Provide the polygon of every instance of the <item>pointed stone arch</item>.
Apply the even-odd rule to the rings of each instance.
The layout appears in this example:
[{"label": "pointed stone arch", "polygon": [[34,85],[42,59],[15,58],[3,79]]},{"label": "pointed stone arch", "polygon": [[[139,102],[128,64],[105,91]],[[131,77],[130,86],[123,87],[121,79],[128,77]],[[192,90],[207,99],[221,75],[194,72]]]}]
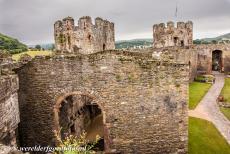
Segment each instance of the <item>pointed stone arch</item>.
[{"label": "pointed stone arch", "polygon": [[70,92],[72,93],[67,93],[57,98],[57,100],[54,107],[54,130],[58,132],[60,132],[60,136],[63,140],[66,136],[71,135],[79,136],[84,132],[86,132],[86,139],[93,142],[96,138],[98,134],[101,138],[96,146],[97,150],[101,151],[103,150],[104,151],[107,146],[106,147],[106,142],[104,139],[104,134],[108,134],[107,133],[105,125],[105,115],[104,110],[102,106],[98,101],[95,96],[88,93],[80,92]]}]

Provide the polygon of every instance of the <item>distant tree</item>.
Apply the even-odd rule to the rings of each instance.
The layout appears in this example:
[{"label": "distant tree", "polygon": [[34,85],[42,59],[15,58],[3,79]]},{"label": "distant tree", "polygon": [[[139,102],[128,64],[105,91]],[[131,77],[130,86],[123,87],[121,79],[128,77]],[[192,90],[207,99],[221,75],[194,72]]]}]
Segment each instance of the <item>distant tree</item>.
[{"label": "distant tree", "polygon": [[201,44],[201,40],[197,40],[199,39],[195,40],[192,42],[195,44]]},{"label": "distant tree", "polygon": [[55,47],[54,43],[53,45],[52,43],[51,50],[54,51]]},{"label": "distant tree", "polygon": [[217,44],[217,41],[216,40],[212,40],[212,44]]},{"label": "distant tree", "polygon": [[41,45],[36,45],[35,48],[40,51],[41,49]]},{"label": "distant tree", "polygon": [[210,44],[211,42],[206,41],[202,41],[202,44]]}]

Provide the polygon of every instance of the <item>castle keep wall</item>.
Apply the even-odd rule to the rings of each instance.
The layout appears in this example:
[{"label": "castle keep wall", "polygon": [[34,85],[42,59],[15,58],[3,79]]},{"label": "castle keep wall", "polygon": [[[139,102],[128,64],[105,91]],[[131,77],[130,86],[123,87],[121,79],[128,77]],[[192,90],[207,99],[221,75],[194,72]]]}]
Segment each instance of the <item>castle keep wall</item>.
[{"label": "castle keep wall", "polygon": [[61,22],[60,20],[54,23],[54,30],[55,44],[56,50],[58,50],[62,52],[69,52],[67,53],[79,52],[83,54],[87,54],[92,53],[99,51],[107,50],[111,49],[115,49],[115,40],[114,27],[114,23],[98,18],[95,19],[95,25],[93,25],[91,17],[88,16],[82,17],[78,20],[78,22],[77,26],[75,26],[74,19],[70,17],[64,18]]},{"label": "castle keep wall", "polygon": [[155,24],[153,27],[153,47],[158,48],[166,47],[171,46],[189,46],[193,44],[193,23],[190,21],[189,21],[185,23],[183,22],[178,22],[176,27],[175,27],[173,22],[168,22],[166,27],[164,23],[159,24]]},{"label": "castle keep wall", "polygon": [[144,53],[136,52],[137,53],[110,51],[106,51],[88,55],[65,56],[45,57],[38,57],[19,70],[18,71],[20,82],[19,98],[21,115],[21,124],[20,131],[24,134],[21,141],[22,145],[31,146],[36,144],[45,145],[53,145],[57,142],[53,132],[57,127],[55,121],[55,108],[60,97],[73,93],[80,93],[92,96],[93,102],[99,105],[103,113],[105,147],[107,152],[136,153],[186,153],[188,141],[187,97],[188,81],[188,65],[183,62],[174,58],[168,58],[162,54],[160,60],[154,57],[151,52]]}]

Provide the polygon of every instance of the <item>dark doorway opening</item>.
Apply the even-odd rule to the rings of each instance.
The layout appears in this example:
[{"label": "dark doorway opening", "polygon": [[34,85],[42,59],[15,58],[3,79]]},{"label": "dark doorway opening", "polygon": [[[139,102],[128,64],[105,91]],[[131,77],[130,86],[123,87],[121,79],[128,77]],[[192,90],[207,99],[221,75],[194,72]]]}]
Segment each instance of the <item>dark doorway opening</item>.
[{"label": "dark doorway opening", "polygon": [[106,45],[104,43],[103,46],[103,51],[106,49]]},{"label": "dark doorway opening", "polygon": [[223,65],[222,62],[222,51],[220,50],[214,50],[212,53],[212,69],[213,71],[217,71],[221,72],[222,70]]},{"label": "dark doorway opening", "polygon": [[100,139],[94,147],[95,150],[100,151],[104,151],[104,131],[103,116],[102,111],[98,105],[94,103],[92,98],[86,95],[71,95],[67,97],[66,97],[62,100],[58,115],[59,117],[59,125],[61,129],[60,134],[62,139],[64,139],[68,136],[70,135],[79,136],[84,132],[86,133],[86,139],[88,142],[88,144],[95,142],[96,138],[100,135]]}]

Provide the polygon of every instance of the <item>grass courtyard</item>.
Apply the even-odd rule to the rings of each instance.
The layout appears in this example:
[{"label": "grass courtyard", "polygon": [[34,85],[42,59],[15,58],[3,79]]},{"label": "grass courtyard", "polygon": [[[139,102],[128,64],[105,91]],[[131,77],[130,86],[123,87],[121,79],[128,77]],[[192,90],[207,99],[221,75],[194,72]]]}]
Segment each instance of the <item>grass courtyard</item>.
[{"label": "grass courtyard", "polygon": [[211,86],[211,84],[209,83],[193,82],[189,84],[189,109],[195,109],[196,107],[207,92]]},{"label": "grass courtyard", "polygon": [[225,100],[225,101],[230,103],[230,78],[227,78],[226,77],[224,86],[221,92],[221,95],[223,95]]},{"label": "grass courtyard", "polygon": [[230,152],[230,147],[226,141],[212,123],[205,120],[200,119],[191,117],[189,117],[189,154],[229,154]]},{"label": "grass courtyard", "polygon": [[230,108],[228,108],[220,107],[221,112],[230,120]]},{"label": "grass courtyard", "polygon": [[[230,78],[227,78],[226,77],[224,86],[221,92],[221,94],[224,98],[225,102],[226,102],[230,103]],[[228,108],[220,107],[221,112],[230,120],[230,108]]]},{"label": "grass courtyard", "polygon": [[20,56],[24,54],[28,54],[32,57],[34,57],[38,55],[48,55],[52,54],[52,51],[44,50],[46,51],[29,51],[17,54],[12,55],[12,58],[17,61],[18,59],[19,61]]}]

